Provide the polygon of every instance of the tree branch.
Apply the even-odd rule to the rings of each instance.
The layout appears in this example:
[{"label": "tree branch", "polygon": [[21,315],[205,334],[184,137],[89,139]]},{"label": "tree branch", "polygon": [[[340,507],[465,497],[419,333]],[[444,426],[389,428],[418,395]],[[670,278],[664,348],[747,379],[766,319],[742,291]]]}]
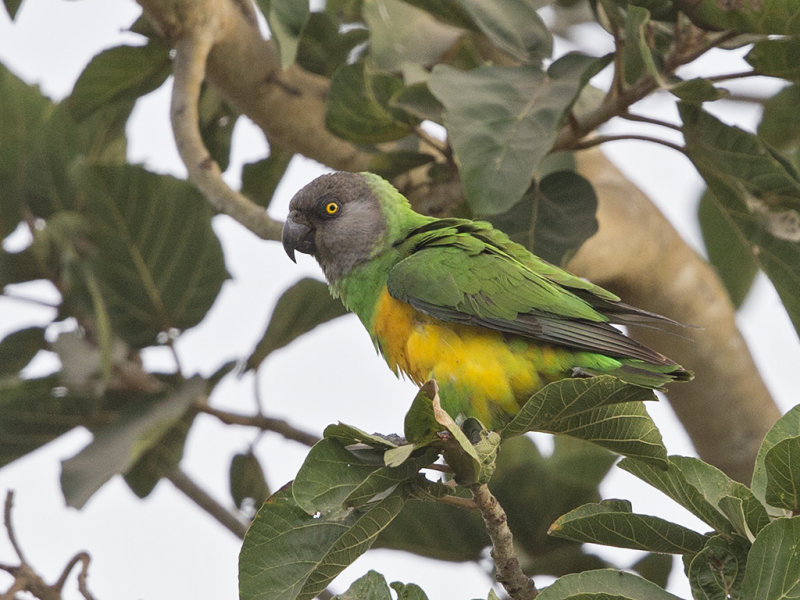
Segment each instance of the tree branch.
[{"label": "tree branch", "polygon": [[319,441],[320,437],[296,428],[284,420],[265,416],[261,414],[249,415],[243,415],[220,410],[212,407],[205,403],[197,404],[197,410],[204,413],[214,416],[224,423],[231,425],[239,425],[253,427],[266,431],[273,431],[288,439],[293,440],[311,447]]},{"label": "tree branch", "polygon": [[244,538],[248,526],[218,502],[200,487],[184,472],[180,468],[176,468],[166,477],[172,484],[185,495],[240,539]]},{"label": "tree branch", "polygon": [[506,514],[486,484],[475,484],[471,489],[473,499],[484,520],[492,545],[491,554],[494,560],[496,568],[496,580],[502,584],[506,591],[513,600],[533,600],[539,594],[532,579],[525,575],[520,566],[519,561],[514,551],[512,532],[508,526]]},{"label": "tree branch", "polygon": [[[280,239],[282,224],[267,216],[264,210],[241,194],[231,189],[224,181],[218,164],[211,157],[203,142],[199,127],[199,98],[206,71],[206,62],[209,54],[220,34],[222,27],[214,11],[210,9],[205,19],[195,18],[191,29],[175,43],[174,80],[170,113],[172,127],[179,153],[187,168],[189,180],[198,188],[216,210],[229,215],[253,232],[265,239]],[[202,10],[202,7],[193,7],[193,10]]]}]

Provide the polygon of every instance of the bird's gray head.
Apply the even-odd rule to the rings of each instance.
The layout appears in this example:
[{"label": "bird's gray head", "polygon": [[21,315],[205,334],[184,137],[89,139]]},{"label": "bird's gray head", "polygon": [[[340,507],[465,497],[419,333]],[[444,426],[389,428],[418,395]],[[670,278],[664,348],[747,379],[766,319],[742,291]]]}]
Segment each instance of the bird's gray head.
[{"label": "bird's gray head", "polygon": [[334,283],[356,265],[370,258],[375,252],[387,228],[378,199],[362,174],[343,172],[337,172],[318,177],[299,191],[292,199],[289,207],[290,211],[282,231],[282,240],[285,251],[293,261],[295,251],[313,255],[321,266],[329,282]]}]

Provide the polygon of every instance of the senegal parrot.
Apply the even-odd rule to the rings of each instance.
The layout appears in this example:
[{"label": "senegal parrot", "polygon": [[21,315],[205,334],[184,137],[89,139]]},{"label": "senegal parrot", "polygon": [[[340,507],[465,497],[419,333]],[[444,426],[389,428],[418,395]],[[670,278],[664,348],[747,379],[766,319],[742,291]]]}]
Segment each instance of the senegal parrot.
[{"label": "senegal parrot", "polygon": [[375,174],[337,172],[317,178],[294,195],[282,234],[282,244],[292,261],[296,251],[314,255],[326,276],[331,293],[357,315],[391,369],[420,385],[433,377],[438,383],[441,405],[452,417],[475,417],[491,430],[501,428],[537,390],[550,382],[569,377],[610,374],[632,384],[656,389],[671,381],[691,379],[691,373],[663,355],[631,339],[609,323],[669,322],[661,316],[622,303],[617,295],[542,260],[486,222],[454,218],[434,218],[414,212],[406,198],[389,183]]}]

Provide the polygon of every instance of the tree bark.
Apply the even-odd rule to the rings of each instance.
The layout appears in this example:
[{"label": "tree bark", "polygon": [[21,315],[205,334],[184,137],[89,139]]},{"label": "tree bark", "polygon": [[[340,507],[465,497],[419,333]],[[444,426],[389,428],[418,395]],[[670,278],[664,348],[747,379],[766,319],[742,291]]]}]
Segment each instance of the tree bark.
[{"label": "tree bark", "polygon": [[[734,323],[734,309],[712,268],[685,243],[649,199],[630,182],[597,150],[578,153],[579,171],[593,183],[598,194],[600,231],[586,243],[570,264],[571,270],[619,293],[628,302],[697,327],[680,331],[678,336],[649,331],[636,332],[638,337],[696,372],[695,382],[671,386],[669,398],[701,457],[741,481],[748,481],[759,443],[779,414]],[[263,39],[244,2],[232,0],[138,0],[149,20],[172,46],[214,17],[216,36],[206,67],[206,78],[232,107],[249,117],[263,130],[270,143],[305,155],[335,169],[357,171],[366,169],[371,156],[326,131],[324,120],[328,80],[292,67],[282,71],[273,44]],[[404,192],[413,188],[412,203],[436,214],[464,200],[459,180],[432,186],[412,175],[395,182]]]}]

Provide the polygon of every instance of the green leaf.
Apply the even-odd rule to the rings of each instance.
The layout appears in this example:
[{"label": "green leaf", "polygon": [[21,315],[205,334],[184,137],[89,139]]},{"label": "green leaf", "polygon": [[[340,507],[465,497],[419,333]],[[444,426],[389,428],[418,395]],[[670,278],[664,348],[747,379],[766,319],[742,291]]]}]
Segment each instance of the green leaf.
[{"label": "green leaf", "polygon": [[432,162],[435,160],[432,155],[415,151],[401,150],[396,151],[380,153],[373,156],[368,163],[367,170],[388,179],[391,179],[416,168]]},{"label": "green leaf", "polygon": [[800,81],[800,62],[796,59],[800,54],[800,39],[794,38],[786,38],[782,39],[770,39],[756,42],[744,58],[758,73],[793,81]]},{"label": "green leaf", "polygon": [[559,77],[548,76],[534,66],[512,67],[487,66],[465,72],[443,65],[435,66],[428,82],[430,90],[444,106],[444,120],[466,190],[467,202],[473,213],[485,216],[503,213],[516,204],[530,185],[537,165],[550,150],[567,112],[584,84],[585,62],[568,60],[569,64],[558,70]]},{"label": "green leaf", "polygon": [[442,503],[412,499],[408,502],[394,521],[384,530],[375,543],[375,547],[388,548],[410,552],[426,557],[459,562],[480,560],[483,550],[490,544],[482,518],[474,511],[469,511]]},{"label": "green leaf", "polygon": [[369,31],[362,27],[356,27],[340,32],[336,23],[327,13],[311,12],[301,30],[296,53],[296,63],[304,69],[329,78],[339,66],[346,63],[349,56],[356,46],[365,42],[369,37]]},{"label": "green leaf", "polygon": [[364,61],[350,65],[344,65],[337,69],[332,78],[328,96],[327,109],[325,120],[327,128],[336,135],[344,139],[360,143],[376,143],[398,140],[412,133],[414,127],[419,121],[400,109],[389,106],[390,98],[403,87],[402,79],[383,72],[371,72]]},{"label": "green leaf", "polygon": [[23,0],[3,0],[6,9],[12,21],[15,19],[18,10]]},{"label": "green leaf", "polygon": [[377,434],[370,434],[350,425],[340,423],[335,425],[330,425],[325,428],[323,435],[325,439],[333,439],[337,440],[344,446],[356,444],[365,444],[369,446],[383,450],[397,448],[397,444],[386,437],[381,436]]},{"label": "green leaf", "polygon": [[333,516],[311,516],[296,505],[293,499],[291,488],[287,486],[272,496],[261,508],[246,535],[239,558],[240,600],[309,600],[315,597],[347,566],[370,547],[377,537],[397,515],[406,501],[398,491],[376,503]]},{"label": "green leaf", "polygon": [[493,216],[489,219],[494,226],[504,231],[515,241],[525,246],[538,256],[553,264],[565,265],[585,241],[597,231],[598,225],[596,217],[597,199],[592,186],[587,180],[573,171],[558,171],[547,175],[530,189],[517,204],[504,213]]},{"label": "green leaf", "polygon": [[399,0],[376,0],[364,4],[363,16],[370,33],[370,56],[378,68],[387,71],[398,71],[404,63],[413,63],[428,66],[434,65],[465,31],[438,20],[429,13]]},{"label": "green leaf", "polygon": [[47,347],[44,337],[44,329],[40,327],[28,327],[9,334],[0,341],[0,377],[17,375],[33,358],[39,351]]},{"label": "green leaf", "polygon": [[536,11],[536,4],[527,0],[499,0],[492,2],[485,2],[481,0],[458,0],[458,4],[467,12],[478,27],[495,46],[523,63],[540,64],[542,60],[550,57],[553,43],[552,36],[546,25]]},{"label": "green leaf", "polygon": [[[619,467],[630,472],[667,495],[720,533],[728,535],[737,530],[744,538],[748,537],[748,529],[753,535],[765,525],[768,519],[763,506],[745,486],[732,480],[718,469],[696,458],[676,456],[669,456],[669,469],[664,470],[655,468],[640,461],[625,459],[619,462]],[[740,517],[729,512],[734,506],[725,503],[725,510],[720,504],[724,498],[737,498],[741,500]]]},{"label": "green leaf", "polygon": [[235,124],[239,115],[226,104],[218,92],[209,85],[205,85],[202,89],[198,104],[200,132],[204,143],[212,159],[216,161],[222,171],[226,170],[229,164],[231,148],[231,140]]},{"label": "green leaf", "polygon": [[[757,454],[751,486],[754,496],[765,503],[767,490],[770,485],[766,464],[766,454],[783,441],[797,438],[800,434],[800,405],[796,405],[780,418],[772,427],[767,434]],[[774,511],[770,514],[782,514],[783,511]]]},{"label": "green leaf", "polygon": [[210,226],[212,211],[195,189],[185,182],[168,176],[155,175],[133,165],[87,167],[83,172],[90,239],[96,250],[91,261],[92,272],[97,277],[115,332],[135,348],[154,344],[159,333],[173,328],[184,330],[194,326],[205,317],[227,276],[220,243]]},{"label": "green leaf", "polygon": [[625,41],[623,49],[624,63],[624,82],[630,85],[637,81],[646,74],[659,79],[659,72],[655,64],[651,49],[648,43],[648,32],[650,20],[650,12],[645,8],[629,4],[625,26]]},{"label": "green leaf", "polygon": [[78,78],[67,101],[71,113],[76,120],[81,121],[112,103],[121,102],[132,102],[158,88],[164,83],[171,72],[171,63],[168,46],[152,41],[144,46],[118,46],[103,51],[96,55],[84,69]]},{"label": "green leaf", "polygon": [[612,376],[598,376],[590,378],[567,379],[549,384],[530,398],[515,417],[501,432],[506,439],[530,431],[544,431],[552,433],[561,433],[593,442],[619,453],[649,460],[665,466],[666,454],[660,434],[645,410],[642,401],[654,400],[653,391],[627,384]]},{"label": "green leaf", "polygon": [[566,575],[562,577],[546,588],[537,596],[537,600],[681,600],[680,598],[666,591],[660,587],[636,575],[613,569],[602,569]]},{"label": "green leaf", "polygon": [[642,558],[631,565],[630,569],[650,581],[658,585],[663,588],[667,587],[673,564],[673,558],[669,555],[654,553],[648,553]]},{"label": "green leaf", "polygon": [[597,543],[605,545],[664,553],[677,554],[688,554],[698,552],[704,545],[706,540],[705,536],[679,525],[654,516],[632,513],[630,503],[624,500],[607,500],[599,503],[587,504],[573,510],[557,519],[547,532],[551,535],[586,543]]},{"label": "green leaf", "polygon": [[722,3],[717,0],[702,0],[682,7],[693,22],[700,27],[715,30],[728,30],[739,33],[793,35],[800,34],[800,6],[792,0],[766,0],[755,2]]},{"label": "green leaf", "polygon": [[746,541],[738,537],[728,538],[718,535],[710,538],[703,549],[694,556],[688,564],[687,573],[694,600],[747,600],[741,593],[741,588],[748,556],[749,545]]},{"label": "green leaf", "polygon": [[717,100],[728,97],[730,94],[725,88],[717,88],[710,80],[699,77],[680,82],[669,87],[669,91],[678,98],[690,104],[700,104],[704,102]]},{"label": "green leaf", "polygon": [[442,115],[443,106],[430,90],[426,82],[417,82],[405,86],[394,94],[389,102],[390,106],[402,109],[409,114],[414,116],[422,120],[429,120],[441,124],[443,120]]},{"label": "green leaf", "polygon": [[361,452],[357,454],[347,449],[337,439],[327,438],[320,441],[313,446],[297,474],[292,487],[293,496],[297,506],[309,514],[339,514],[345,511],[345,499],[371,474],[383,466],[382,453],[373,452]]},{"label": "green leaf", "polygon": [[789,152],[793,151],[796,153],[800,143],[800,114],[796,109],[800,101],[800,84],[795,83],[784,88],[765,102],[761,121],[758,127],[758,135],[769,144]]},{"label": "green leaf", "polygon": [[98,489],[115,474],[128,472],[145,453],[159,444],[175,424],[181,420],[193,404],[205,392],[205,382],[197,377],[187,381],[178,388],[132,405],[117,416],[113,422],[96,430],[94,440],[76,455],[62,462],[61,485],[67,505],[80,509]]},{"label": "green leaf", "polygon": [[158,442],[144,452],[141,456],[123,475],[126,483],[133,492],[140,498],[145,498],[151,493],[159,481],[177,468],[182,458],[186,440],[196,414],[193,410],[185,414],[179,419],[163,434]]},{"label": "green leaf", "polygon": [[433,405],[433,399],[438,391],[435,381],[431,380],[424,384],[416,395],[404,419],[404,434],[408,442],[412,444],[419,444],[433,440],[438,432],[442,430],[442,425],[436,420]]},{"label": "green leaf", "polygon": [[351,584],[347,591],[342,594],[338,594],[333,597],[333,600],[392,600],[392,595],[390,589],[385,580],[384,576],[371,569],[367,574],[356,580]]},{"label": "green leaf", "polygon": [[698,208],[698,219],[709,260],[719,275],[734,306],[740,307],[753,282],[758,271],[758,265],[751,252],[750,248],[720,206],[720,202],[712,197],[713,192],[707,189],[701,198]]},{"label": "green leaf", "polygon": [[419,586],[415,584],[404,584],[400,582],[391,582],[390,587],[397,592],[397,600],[428,600],[427,596]]},{"label": "green leaf", "polygon": [[763,528],[753,543],[749,553],[742,589],[742,597],[748,600],[786,600],[800,598],[800,516],[791,519],[779,518]]},{"label": "green leaf", "polygon": [[264,334],[246,363],[246,370],[255,369],[274,351],[285,346],[301,335],[328,321],[347,313],[340,301],[332,298],[326,284],[311,278],[304,278],[287,289],[279,299],[272,314]]},{"label": "green leaf", "polygon": [[3,99],[3,106],[0,112],[0,179],[3,183],[3,192],[0,196],[0,239],[4,238],[15,229],[22,218],[21,210],[26,202],[26,166],[30,152],[40,130],[53,113],[54,105],[40,93],[38,87],[28,85],[0,64],[0,95]]},{"label": "green leaf", "polygon": [[294,64],[298,46],[298,41],[304,24],[309,15],[309,3],[305,1],[287,0],[257,0],[257,4],[266,18],[271,35],[278,48],[282,68],[286,68]]},{"label": "green leaf", "polygon": [[244,164],[242,168],[242,175],[241,192],[257,204],[266,208],[273,198],[275,190],[282,179],[295,153],[280,149],[274,144],[270,144],[270,153],[267,158],[251,163]]},{"label": "green leaf", "polygon": [[232,458],[229,470],[229,485],[230,493],[236,507],[242,510],[250,500],[254,506],[260,507],[270,494],[264,473],[260,463],[251,450],[245,453],[237,453]]},{"label": "green leaf", "polygon": [[764,466],[766,470],[767,481],[766,492],[766,500],[770,505],[783,508],[796,513],[800,509],[800,436],[780,440],[764,454]]},{"label": "green leaf", "polygon": [[795,291],[800,288],[800,180],[797,173],[787,160],[765,144],[757,136],[725,124],[694,106],[681,103],[679,109],[682,120],[687,153],[710,188],[723,211],[744,240],[750,245],[757,261],[773,282],[796,329],[800,333],[800,296]]},{"label": "green leaf", "polygon": [[95,400],[69,392],[67,388],[62,386],[58,374],[35,379],[0,379],[0,467],[4,466],[78,426],[92,427],[104,418]]}]

